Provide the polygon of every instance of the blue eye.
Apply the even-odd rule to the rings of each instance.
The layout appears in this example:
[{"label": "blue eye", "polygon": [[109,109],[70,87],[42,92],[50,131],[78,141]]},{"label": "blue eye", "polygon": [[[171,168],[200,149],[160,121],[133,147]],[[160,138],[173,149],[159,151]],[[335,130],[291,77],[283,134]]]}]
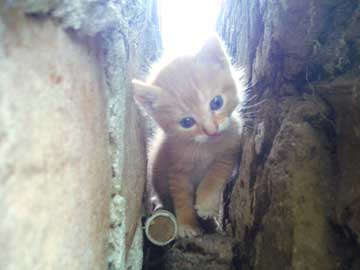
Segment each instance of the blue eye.
[{"label": "blue eye", "polygon": [[187,129],[192,127],[196,122],[194,119],[195,118],[189,117],[185,117],[187,118],[184,118],[179,122],[182,127]]},{"label": "blue eye", "polygon": [[223,106],[223,98],[221,96],[217,96],[213,98],[210,103],[210,109],[213,111],[215,111],[219,109]]}]

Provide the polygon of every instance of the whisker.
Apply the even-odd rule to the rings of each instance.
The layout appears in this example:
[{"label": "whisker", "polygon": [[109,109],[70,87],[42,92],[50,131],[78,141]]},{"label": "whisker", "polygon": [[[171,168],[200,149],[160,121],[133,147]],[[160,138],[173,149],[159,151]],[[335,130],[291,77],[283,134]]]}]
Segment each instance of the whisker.
[{"label": "whisker", "polygon": [[268,100],[265,99],[256,103],[255,104],[242,106],[242,109],[245,109],[255,107],[260,105],[266,102]]},{"label": "whisker", "polygon": [[257,116],[244,116],[242,117],[241,117],[243,121],[252,121],[257,118],[255,117]]},{"label": "whisker", "polygon": [[254,130],[254,127],[249,126],[247,125],[242,126],[247,129]]},{"label": "whisker", "polygon": [[258,95],[254,94],[246,93],[245,99],[244,99],[243,103],[247,104],[248,103],[252,102],[254,99],[258,98]]},{"label": "whisker", "polygon": [[254,117],[242,117],[242,121],[245,122],[254,122],[256,119],[255,115]]},{"label": "whisker", "polygon": [[248,120],[250,119],[245,119],[244,122],[244,124],[251,125],[255,125],[254,121],[252,120],[254,119]]},{"label": "whisker", "polygon": [[245,114],[241,113],[240,115],[242,119],[253,119],[257,117],[257,114]]},{"label": "whisker", "polygon": [[[250,95],[251,94],[251,90],[253,90],[253,86],[245,88],[242,90],[244,92],[246,96]],[[255,94],[253,95],[251,96],[258,96]]]},{"label": "whisker", "polygon": [[240,111],[241,115],[244,115],[242,116],[247,115],[255,115],[259,112],[255,111]]},{"label": "whisker", "polygon": [[248,88],[252,88],[258,85],[259,83],[259,81],[254,82],[250,81],[249,81],[244,85]]},{"label": "whisker", "polygon": [[259,114],[259,111],[257,110],[255,111],[239,111],[239,112],[242,116],[251,115],[255,115]]},{"label": "whisker", "polygon": [[254,88],[260,84],[260,81],[257,81],[253,83],[254,82],[250,81],[249,82],[245,84],[245,86],[246,88],[242,91],[246,92],[250,92],[248,91]]},{"label": "whisker", "polygon": [[253,126],[255,126],[255,121],[251,120],[251,121],[248,119],[247,118],[244,122],[244,125]]}]

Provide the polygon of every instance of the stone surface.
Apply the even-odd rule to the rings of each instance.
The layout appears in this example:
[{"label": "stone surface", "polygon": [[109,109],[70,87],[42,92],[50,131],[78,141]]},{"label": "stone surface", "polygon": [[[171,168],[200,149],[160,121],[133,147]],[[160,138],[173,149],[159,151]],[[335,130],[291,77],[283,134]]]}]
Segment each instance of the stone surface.
[{"label": "stone surface", "polygon": [[[127,19],[122,12],[124,9],[126,13],[127,0],[118,1],[110,0],[103,1],[101,0],[1,0],[6,3],[2,6],[6,9],[17,8],[28,14],[41,14],[54,19],[64,28],[70,28],[76,30],[77,34],[94,36],[96,34],[106,30],[108,28],[120,24],[125,28],[126,27]],[[137,1],[132,3],[140,8],[144,8],[141,1]]]},{"label": "stone surface", "polygon": [[[134,241],[133,239],[142,239],[142,231],[138,229],[142,211],[142,203],[145,179],[145,154],[146,154],[144,133],[145,121],[141,116],[133,100],[132,93],[131,78],[142,78],[146,74],[151,62],[159,56],[160,42],[157,14],[156,1],[131,1],[126,5],[122,2],[118,2],[118,10],[122,11],[123,20],[114,25],[106,31],[100,33],[104,52],[104,65],[106,76],[108,103],[109,134],[112,165],[112,195],[113,201],[111,211],[110,251],[109,260],[110,269],[130,269],[126,262],[130,248],[132,261],[137,258],[137,263],[131,269],[140,269],[135,267],[142,264],[142,241]],[[121,204],[116,203],[120,196],[125,201]]]},{"label": "stone surface", "polygon": [[221,235],[214,234],[210,235],[205,235],[199,238],[191,239],[192,240],[184,239],[178,240],[175,244],[166,251],[165,264],[164,269],[169,270],[198,270],[202,269],[215,270],[230,270],[232,265],[233,255],[233,251],[235,244],[231,238]]},{"label": "stone surface", "polygon": [[359,81],[360,69],[360,1],[322,0],[318,1],[274,0],[235,1],[227,0],[219,20],[218,29],[227,44],[235,63],[244,67],[250,79],[249,104],[255,106],[245,109],[246,113],[254,112],[255,116],[248,120],[250,128],[243,134],[244,142],[240,164],[239,176],[232,189],[228,212],[229,231],[241,244],[233,267],[244,269],[353,269],[358,264],[360,211],[359,179],[360,145],[359,129],[360,105],[359,101],[360,91]]},{"label": "stone surface", "polygon": [[106,107],[104,74],[97,56],[96,44],[91,44],[70,35],[49,20],[27,17],[22,12],[11,10],[0,10],[0,204],[0,210],[2,214],[0,221],[0,269],[5,270],[32,269],[52,270],[61,269],[106,269],[106,259],[109,223],[110,179],[111,175],[106,117]]},{"label": "stone surface", "polygon": [[[28,89],[27,95],[14,110],[25,115],[35,106],[39,111],[45,105],[44,115],[35,109],[33,118],[39,121],[39,126],[32,124],[30,130],[53,142],[50,149],[47,144],[39,144],[35,151],[43,152],[55,163],[60,162],[58,171],[70,174],[65,180],[74,182],[60,190],[57,185],[48,183],[46,188],[62,194],[37,200],[37,193],[28,192],[29,200],[40,208],[46,206],[50,197],[55,202],[47,204],[56,209],[55,204],[61,204],[61,213],[78,215],[66,223],[70,228],[58,228],[65,233],[56,235],[57,231],[47,231],[45,227],[53,213],[48,209],[44,218],[33,225],[41,249],[47,247],[40,241],[54,236],[57,240],[57,250],[66,252],[66,259],[38,269],[57,269],[60,265],[67,269],[105,269],[105,262],[109,269],[142,269],[142,227],[140,222],[145,173],[145,147],[142,128],[144,122],[132,101],[131,78],[144,76],[150,64],[159,55],[160,41],[155,1],[99,0],[0,0],[1,18],[9,24],[0,23],[0,61],[6,58],[13,44],[3,43],[3,36],[20,32],[24,39],[32,42],[16,41],[16,45],[24,49],[22,54],[13,53],[11,61],[1,62],[1,69],[7,71],[0,74],[0,98],[5,104],[1,111],[10,119],[15,116],[8,107],[14,107],[11,102],[32,85],[41,86],[29,62],[37,63],[39,58],[37,76],[50,75],[50,84],[60,85],[55,88],[49,86],[36,95]],[[19,92],[10,94],[5,90],[23,62],[29,78],[19,81],[15,86]],[[90,163],[92,167],[82,166],[75,155],[77,166],[63,162],[61,152],[72,148],[83,159]],[[19,241],[16,235],[25,234],[24,223],[17,226],[7,227],[8,237],[0,240],[12,243]],[[1,174],[10,177],[16,158],[6,159]],[[36,256],[37,264],[42,266],[49,261],[45,252],[42,256],[29,252],[29,258]],[[14,137],[14,142],[27,145],[28,135],[13,131],[21,137]],[[69,120],[69,127],[63,127],[51,118],[51,109],[57,110],[57,106],[64,107],[54,114],[64,126]],[[64,193],[72,198],[71,204],[62,204],[57,200]],[[83,234],[88,237],[86,258],[82,259]],[[14,200],[5,203],[0,200],[0,207],[16,205]],[[68,78],[58,75],[58,70],[67,69]],[[0,134],[0,142],[7,142],[9,136]],[[15,268],[20,266],[10,258],[3,263],[13,263]],[[91,88],[83,90],[82,77],[84,72],[84,83]],[[13,120],[21,126],[25,117]],[[37,158],[29,153],[27,159],[31,162]],[[77,179],[89,176],[85,184]],[[52,133],[43,134],[48,127],[53,129]],[[62,257],[54,251],[51,258]],[[68,93],[62,92],[62,85],[66,86]],[[75,208],[77,202],[81,203],[82,208]],[[23,194],[13,190],[13,196]],[[17,22],[17,18],[24,18],[21,24]],[[97,228],[92,222],[93,218],[97,220]],[[41,103],[37,98],[47,98]],[[108,242],[106,254],[104,244]],[[70,141],[63,146],[62,141]],[[84,232],[78,232],[84,226]],[[91,267],[84,263],[91,262]],[[77,258],[78,264],[72,262]],[[78,190],[82,184],[84,189]],[[94,228],[91,232],[86,228]]]}]

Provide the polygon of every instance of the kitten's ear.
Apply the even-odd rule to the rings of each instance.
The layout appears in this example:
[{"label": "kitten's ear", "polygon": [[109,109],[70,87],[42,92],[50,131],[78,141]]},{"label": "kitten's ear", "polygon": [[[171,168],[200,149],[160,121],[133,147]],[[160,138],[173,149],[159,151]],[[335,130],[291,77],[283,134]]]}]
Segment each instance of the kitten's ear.
[{"label": "kitten's ear", "polygon": [[153,111],[159,98],[161,92],[161,88],[153,85],[148,84],[144,82],[134,79],[132,81],[134,96],[134,98],[138,104],[150,113]]},{"label": "kitten's ear", "polygon": [[210,37],[202,48],[198,53],[196,57],[200,63],[216,65],[223,69],[227,68],[229,65],[229,61],[228,57],[218,36],[214,34],[214,35]]}]

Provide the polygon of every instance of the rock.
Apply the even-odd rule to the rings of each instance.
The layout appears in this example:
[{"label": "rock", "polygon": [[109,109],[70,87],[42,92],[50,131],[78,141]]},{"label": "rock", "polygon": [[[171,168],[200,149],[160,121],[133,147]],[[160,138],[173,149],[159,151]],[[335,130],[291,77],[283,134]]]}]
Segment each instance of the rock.
[{"label": "rock", "polygon": [[0,0],[0,102],[2,106],[0,110],[0,158],[5,161],[0,164],[1,190],[0,208],[5,213],[0,223],[1,269],[106,269],[142,269],[142,227],[140,223],[145,176],[145,143],[142,127],[144,120],[133,103],[130,80],[134,77],[143,77],[150,63],[159,55],[160,41],[155,1],[117,1],[83,0],[69,1],[47,0]]},{"label": "rock", "polygon": [[254,111],[256,115],[249,129],[243,135],[244,144],[240,164],[239,176],[232,189],[228,212],[230,227],[227,233],[232,233],[241,246],[237,256],[244,259],[237,262],[236,267],[243,269],[349,269],[355,268],[359,246],[359,225],[360,215],[359,192],[360,132],[359,110],[360,40],[359,28],[360,1],[311,1],[282,0],[278,1],[237,1],[227,0],[218,22],[218,29],[225,41],[235,63],[244,67],[250,80],[251,88],[249,105],[259,102],[254,108],[245,109],[247,113]]},{"label": "rock", "polygon": [[360,125],[360,82],[359,77],[352,74],[346,74],[330,82],[321,82],[315,85],[317,91],[332,107],[336,116],[336,129],[338,134],[336,144],[337,163],[338,169],[336,173],[338,191],[335,198],[337,198],[335,223],[347,226],[353,231],[360,244],[360,169],[358,165],[360,161]]},{"label": "rock", "polygon": [[106,117],[106,102],[104,74],[97,56],[97,44],[74,39],[50,20],[40,21],[13,10],[6,13],[0,12],[0,160],[0,208],[2,215],[0,222],[0,268],[4,270],[27,269],[106,269],[106,262],[109,222],[110,180],[111,175]]},{"label": "rock", "polygon": [[[146,172],[145,165],[146,148],[145,143],[145,131],[146,121],[140,114],[132,96],[131,79],[144,77],[151,63],[158,57],[160,48],[160,40],[155,1],[146,1],[140,0],[125,4],[118,3],[117,9],[122,11],[123,19],[105,31],[101,32],[101,40],[103,47],[103,64],[106,76],[108,104],[108,121],[112,175],[112,195],[113,201],[111,211],[117,213],[116,217],[111,223],[109,243],[109,261],[110,269],[115,270],[130,269],[131,265],[126,266],[128,253],[131,248],[132,258],[137,259],[136,265],[142,265],[142,241],[135,241],[132,239],[142,239],[142,231],[137,228],[141,225],[142,203]],[[125,199],[124,207],[113,202],[119,196]],[[138,269],[133,266],[132,270]]]},{"label": "rock", "polygon": [[211,235],[205,235],[201,237],[189,240],[185,239],[178,240],[172,247],[168,249],[166,253],[165,266],[165,270],[198,270],[202,269],[217,270],[228,270],[232,269],[233,251],[236,245],[232,239],[218,234]]}]

